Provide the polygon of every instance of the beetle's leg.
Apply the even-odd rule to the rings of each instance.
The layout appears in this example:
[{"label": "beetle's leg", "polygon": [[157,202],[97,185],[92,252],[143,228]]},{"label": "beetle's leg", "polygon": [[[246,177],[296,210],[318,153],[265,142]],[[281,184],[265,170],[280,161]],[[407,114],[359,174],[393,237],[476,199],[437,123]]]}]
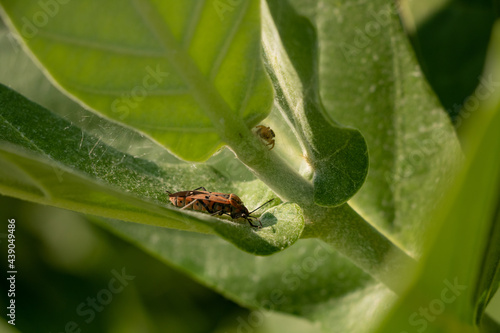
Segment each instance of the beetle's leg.
[{"label": "beetle's leg", "polygon": [[193,190],[189,191],[188,195],[193,195],[195,191],[202,189],[207,192],[210,192],[206,190],[207,189],[203,187],[199,187]]},{"label": "beetle's leg", "polygon": [[230,215],[230,213],[224,211],[224,205],[221,205],[217,204],[213,206],[217,209],[217,205],[219,205],[218,208],[219,210],[216,211],[211,214],[212,215],[220,215],[218,216],[227,215],[231,217],[231,218],[234,217]]},{"label": "beetle's leg", "polygon": [[202,189],[207,192],[208,192],[203,186],[201,187],[199,187],[191,191],[191,192],[196,191]]},{"label": "beetle's leg", "polygon": [[185,205],[185,206],[180,209],[182,210],[186,209],[188,208],[200,200],[198,199],[196,199],[194,200],[187,205]]},{"label": "beetle's leg", "polygon": [[217,211],[211,213],[211,215],[223,215],[224,213],[223,209],[221,209]]},{"label": "beetle's leg", "polygon": [[220,216],[225,215],[232,216],[228,213],[223,211],[224,210],[221,210],[217,211],[213,213],[210,214],[213,215],[218,215]]},{"label": "beetle's leg", "polygon": [[[204,208],[205,208],[208,213],[213,214],[213,213],[210,209],[205,203],[203,200],[201,200],[199,201]],[[197,198],[196,200],[198,200]]]},{"label": "beetle's leg", "polygon": [[255,225],[251,222],[250,218],[246,218],[246,219],[252,227],[256,227],[260,229],[263,227],[261,222],[260,219],[256,219],[259,221],[260,225],[261,226]]},{"label": "beetle's leg", "polygon": [[204,200],[196,199],[195,199],[187,205],[181,208],[181,210],[187,209],[189,207],[198,202],[205,208],[208,213],[212,213],[212,212],[208,206],[202,201]]}]

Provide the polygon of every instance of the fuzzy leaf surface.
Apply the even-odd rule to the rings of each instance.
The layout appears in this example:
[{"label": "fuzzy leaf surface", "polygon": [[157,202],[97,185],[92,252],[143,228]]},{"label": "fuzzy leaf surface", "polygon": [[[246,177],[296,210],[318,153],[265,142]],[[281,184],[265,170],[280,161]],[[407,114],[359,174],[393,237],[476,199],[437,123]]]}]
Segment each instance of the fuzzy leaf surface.
[{"label": "fuzzy leaf surface", "polygon": [[208,165],[194,167],[188,164],[159,165],[153,162],[134,157],[102,143],[99,138],[90,135],[63,119],[0,84],[0,145],[2,169],[0,186],[2,194],[100,216],[115,218],[165,227],[209,233],[218,233],[238,246],[251,252],[263,255],[282,250],[295,242],[301,234],[304,224],[300,208],[292,204],[275,206],[263,219],[264,228],[258,230],[231,220],[225,220],[194,212],[181,212],[169,204],[165,189],[172,192],[195,188],[195,184],[202,184],[210,189],[214,188],[219,191],[236,192],[240,189],[245,189],[243,199],[254,198],[249,204],[265,202],[261,198],[272,197],[271,192],[256,180],[252,183],[232,184],[219,171]]},{"label": "fuzzy leaf surface", "polygon": [[46,13],[39,3],[28,1],[4,1],[0,2],[9,25],[16,30],[31,53],[60,87],[74,97],[100,114],[144,133],[183,159],[194,161],[207,160],[226,140],[238,140],[238,131],[252,127],[269,114],[273,95],[271,86],[263,68],[260,56],[260,19],[258,1],[245,0],[225,11],[209,1],[172,1],[136,0],[125,3],[119,0],[105,1],[68,2],[50,7],[50,17],[46,24],[37,24],[36,18]]}]

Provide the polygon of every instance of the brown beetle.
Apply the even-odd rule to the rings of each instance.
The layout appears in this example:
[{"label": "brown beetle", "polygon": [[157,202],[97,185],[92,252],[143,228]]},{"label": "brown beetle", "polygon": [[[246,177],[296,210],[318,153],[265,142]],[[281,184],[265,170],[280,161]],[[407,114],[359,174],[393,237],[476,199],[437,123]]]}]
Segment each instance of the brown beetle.
[{"label": "brown beetle", "polygon": [[[252,227],[262,227],[261,221],[257,218],[250,215],[254,212],[273,200],[275,199],[272,199],[266,202],[257,208],[250,212],[248,210],[244,205],[240,198],[235,194],[231,194],[216,192],[209,192],[203,186],[190,191],[182,191],[173,193],[166,191],[169,195],[169,199],[173,205],[182,209],[186,209],[200,211],[209,213],[212,215],[227,215],[234,219],[241,218],[247,220]],[[251,221],[252,218],[259,221],[260,226],[254,225]]]}]

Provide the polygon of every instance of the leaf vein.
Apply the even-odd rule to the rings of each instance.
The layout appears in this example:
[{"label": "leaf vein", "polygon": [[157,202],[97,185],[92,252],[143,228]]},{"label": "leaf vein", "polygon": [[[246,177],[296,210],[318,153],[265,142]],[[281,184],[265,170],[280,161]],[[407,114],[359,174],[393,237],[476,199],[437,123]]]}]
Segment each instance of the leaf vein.
[{"label": "leaf vein", "polygon": [[40,31],[39,36],[49,40],[88,48],[91,49],[105,51],[117,54],[130,56],[143,57],[153,57],[155,58],[164,57],[164,52],[162,51],[142,49],[135,49],[120,45],[107,44],[102,42],[92,41],[81,39],[71,36],[67,36],[51,32],[44,31]]},{"label": "leaf vein", "polygon": [[237,113],[241,116],[244,112],[247,106],[250,99],[250,97],[255,86],[256,80],[256,74],[258,66],[257,66],[256,62],[256,58],[254,58],[253,63],[251,67],[251,71],[246,92],[239,109]]},{"label": "leaf vein", "polygon": [[187,49],[191,43],[195,32],[197,27],[206,2],[205,0],[198,0],[193,12],[191,16],[189,17],[191,18],[187,25],[185,34],[182,43],[182,48]]},{"label": "leaf vein", "polygon": [[[79,91],[93,94],[97,95],[120,96],[124,96],[131,95],[135,87],[125,90],[120,90],[116,89],[108,90],[97,87],[92,87],[71,82],[67,82],[66,85],[70,86]],[[172,96],[185,95],[190,93],[189,88],[187,87],[180,87],[169,90],[170,89],[161,89],[146,91],[144,96]]]},{"label": "leaf vein", "polygon": [[240,28],[246,13],[249,7],[249,1],[244,1],[244,3],[239,7],[240,9],[235,18],[235,20],[227,32],[220,50],[211,68],[209,76],[209,80],[212,82],[215,78],[220,69],[223,62],[226,57],[232,42],[237,32]]}]

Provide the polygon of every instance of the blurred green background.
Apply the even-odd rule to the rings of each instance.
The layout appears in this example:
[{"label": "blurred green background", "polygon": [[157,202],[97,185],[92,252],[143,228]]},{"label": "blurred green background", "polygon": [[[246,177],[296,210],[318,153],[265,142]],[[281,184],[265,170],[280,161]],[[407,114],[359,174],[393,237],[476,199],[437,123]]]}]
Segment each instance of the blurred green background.
[{"label": "blurred green background", "polygon": [[[165,265],[133,246],[92,224],[82,216],[69,211],[33,204],[1,196],[1,220],[5,222],[10,218],[16,218],[16,264],[18,271],[16,283],[17,325],[22,332],[63,332],[68,321],[76,321],[85,332],[199,332],[224,331],[233,324],[230,319],[245,315],[249,312]],[[87,297],[95,298],[100,290],[108,288],[109,281],[114,277],[112,269],[121,272],[123,267],[128,275],[136,276],[121,292],[114,294],[109,304],[103,306],[102,313],[96,312],[95,319],[88,323],[89,315],[79,316],[76,310],[80,303],[87,303]],[[3,258],[7,250],[6,238],[1,238]],[[6,257],[1,262],[2,272],[6,271]],[[8,290],[6,279],[2,279],[2,290]],[[2,307],[6,305],[5,293],[1,293]],[[6,233],[6,223],[1,223],[5,228],[1,231]]]},{"label": "blurred green background", "polygon": [[[83,332],[114,332],[118,333],[161,332],[247,332],[241,322],[248,319],[251,311],[241,307],[152,257],[135,247],[94,224],[81,215],[70,211],[30,203],[6,197],[0,195],[0,219],[3,227],[0,231],[0,245],[2,256],[0,267],[2,272],[7,272],[7,220],[16,218],[16,266],[17,270],[16,285],[16,328],[23,332],[64,332],[68,322],[75,321]],[[269,315],[263,325],[252,332],[277,332],[286,327],[288,332],[304,332],[316,329],[303,320],[286,315]],[[108,284],[114,276],[113,270],[121,273],[123,268],[131,278],[121,292],[113,293],[109,303],[102,289],[109,289]],[[81,309],[87,312],[82,316],[76,312],[81,303],[88,303],[88,297],[98,299],[98,294],[104,302],[101,306],[97,302],[95,317],[91,321],[87,311],[93,307],[87,305]],[[0,294],[0,306],[5,309],[7,302],[6,291]],[[1,281],[3,291],[9,290],[6,278]],[[119,288],[120,283],[115,283],[114,287]]]},{"label": "blurred green background", "polygon": [[408,33],[421,66],[430,84],[438,96],[443,106],[454,120],[457,116],[465,99],[471,94],[479,83],[479,77],[482,72],[487,49],[491,35],[492,25],[499,16],[499,0],[438,0],[434,1],[424,0],[403,0],[403,18]]},{"label": "blurred green background", "polygon": [[[16,218],[16,264],[18,272],[16,283],[16,328],[23,332],[64,332],[68,321],[75,321],[84,332],[247,332],[239,319],[249,317],[251,312],[226,299],[219,294],[203,286],[186,275],[169,267],[127,242],[116,237],[79,214],[50,207],[42,206],[0,196],[0,245],[2,256],[0,268],[4,273],[7,269],[7,219]],[[499,1],[491,0],[424,0],[403,1],[402,13],[406,28],[426,76],[451,118],[456,119],[462,104],[479,83],[492,26],[499,13]],[[113,276],[112,269],[120,272],[123,268],[135,278],[102,309],[89,324],[76,312],[78,306],[107,287]],[[268,314],[263,326],[259,327],[258,332],[313,332],[319,328],[302,320],[285,315]],[[13,79],[11,69],[3,61],[0,65],[0,79],[7,84]],[[487,311],[500,322],[500,298],[498,293]],[[11,49],[0,48],[0,61],[7,52],[22,52],[10,36],[3,35],[13,43]],[[30,84],[33,65],[27,64],[23,73]],[[0,304],[4,309],[7,305],[6,292],[1,292]],[[2,278],[2,290],[8,290],[7,280]]]}]

